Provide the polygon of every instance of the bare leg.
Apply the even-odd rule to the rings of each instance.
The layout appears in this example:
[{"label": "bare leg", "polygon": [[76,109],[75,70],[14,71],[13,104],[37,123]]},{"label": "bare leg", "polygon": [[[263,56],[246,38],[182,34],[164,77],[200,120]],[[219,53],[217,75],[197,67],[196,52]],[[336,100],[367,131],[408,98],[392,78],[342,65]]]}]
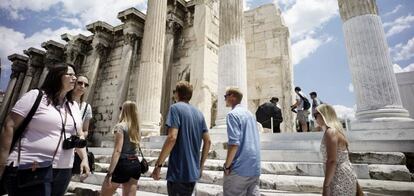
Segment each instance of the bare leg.
[{"label": "bare leg", "polygon": [[120,184],[112,182],[111,181],[111,185],[108,185],[108,184],[104,182],[101,189],[101,196],[113,196],[113,195],[118,187],[119,187]]},{"label": "bare leg", "polygon": [[123,191],[122,190],[123,196],[136,196],[137,186],[138,181],[133,178],[129,178],[131,179],[126,183],[125,183],[122,185]]}]

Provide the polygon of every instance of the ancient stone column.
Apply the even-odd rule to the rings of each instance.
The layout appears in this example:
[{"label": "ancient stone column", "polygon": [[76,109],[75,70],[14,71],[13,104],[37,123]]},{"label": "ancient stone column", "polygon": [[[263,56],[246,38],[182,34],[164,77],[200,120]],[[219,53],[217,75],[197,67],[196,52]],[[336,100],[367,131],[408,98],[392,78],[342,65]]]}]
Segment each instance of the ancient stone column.
[{"label": "ancient stone column", "polygon": [[55,41],[51,40],[48,41],[41,44],[42,48],[46,49],[45,67],[44,68],[41,74],[39,80],[38,85],[39,89],[43,84],[44,80],[45,80],[48,73],[49,68],[60,62],[63,62],[64,52],[64,45]]},{"label": "ancient stone column", "polygon": [[105,60],[107,56],[111,46],[111,42],[113,38],[112,33],[113,35],[113,27],[105,22],[98,21],[93,23],[86,26],[87,30],[88,30],[94,34],[93,36],[92,45],[93,49],[92,54],[92,64],[90,65],[86,74],[89,80],[90,86],[88,90],[85,94],[88,103],[93,103],[93,100],[92,100],[95,88],[96,88],[96,84],[98,73],[101,63]]},{"label": "ancient stone column", "polygon": [[[176,32],[183,26],[179,23],[183,21],[178,21],[178,18],[175,18],[173,13],[168,14],[165,44],[165,50],[164,55],[163,80],[162,78],[163,83],[161,101],[161,113],[163,118],[163,122],[165,122],[169,107],[172,103],[172,98],[173,94],[172,93],[173,89],[172,89],[175,84],[172,84],[172,62],[174,53],[175,37]],[[166,130],[162,128],[162,134],[166,134]],[[166,127],[161,127],[164,128]]]},{"label": "ancient stone column", "polygon": [[225,1],[220,1],[220,13],[219,52],[218,79],[218,111],[216,125],[219,126],[225,125],[225,119],[226,115],[229,110],[225,105],[224,95],[227,88],[234,86],[240,88],[244,96],[241,104],[247,108],[247,87],[246,64],[246,54],[243,25],[243,0],[227,0]]},{"label": "ancient stone column", "polygon": [[35,48],[32,47],[27,50],[24,50],[24,54],[25,54],[29,57],[28,62],[28,69],[27,69],[22,88],[21,87],[19,98],[23,96],[26,92],[30,90],[33,83],[33,79],[42,72],[44,66],[43,65],[43,59],[45,52]]},{"label": "ancient stone column", "polygon": [[143,115],[140,116],[141,121],[141,125],[143,135],[159,135],[159,128],[161,117],[160,111],[161,105],[162,86],[163,68],[166,23],[167,1],[163,0],[152,0],[148,2],[147,16],[145,20],[144,35],[142,43],[140,66],[138,75],[137,90],[137,100],[139,112]]},{"label": "ancient stone column", "polygon": [[0,124],[2,125],[8,113],[13,106],[17,100],[24,79],[25,73],[27,69],[27,64],[28,58],[25,56],[19,54],[15,54],[8,56],[8,59],[13,62],[11,66],[12,72],[10,79],[0,110]]},{"label": "ancient stone column", "polygon": [[[130,80],[131,66],[132,68],[133,63],[136,63],[137,56],[138,38],[141,37],[140,28],[141,28],[140,23],[143,18],[142,13],[134,8],[131,8],[126,10],[119,13],[118,17],[124,24],[123,30],[124,38],[124,43],[122,51],[122,56],[120,66],[120,74],[118,75],[117,94],[118,98],[114,102],[114,107],[112,115],[112,121],[114,122],[118,121],[119,113],[119,108],[127,98]],[[136,94],[140,94],[139,90]]]},{"label": "ancient stone column", "polygon": [[408,111],[403,108],[399,92],[385,35],[375,0],[338,0],[341,17],[343,21],[343,28],[349,64],[352,76],[353,84],[355,91],[357,106],[356,116],[357,122],[388,121],[410,121]]}]

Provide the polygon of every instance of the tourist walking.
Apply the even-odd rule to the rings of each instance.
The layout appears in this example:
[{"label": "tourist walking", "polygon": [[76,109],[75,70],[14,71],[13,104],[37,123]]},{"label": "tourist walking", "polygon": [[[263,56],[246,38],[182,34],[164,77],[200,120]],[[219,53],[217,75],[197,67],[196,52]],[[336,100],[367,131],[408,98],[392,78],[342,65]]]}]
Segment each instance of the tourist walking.
[{"label": "tourist walking", "polygon": [[[9,196],[33,195],[50,196],[63,196],[70,182],[75,148],[82,160],[81,165],[81,173],[85,172],[84,178],[89,174],[89,167],[85,149],[86,143],[84,139],[81,125],[82,123],[78,105],[74,100],[69,91],[73,90],[76,80],[74,68],[67,64],[62,63],[57,65],[49,67],[49,71],[40,90],[32,90],[24,94],[17,102],[11,110],[5,121],[0,138],[0,177],[2,177],[6,184]],[[11,147],[11,155],[8,154]],[[4,172],[6,164],[7,166],[6,171]]]},{"label": "tourist walking", "polygon": [[115,125],[113,129],[114,139],[114,150],[112,155],[110,164],[101,189],[101,196],[112,196],[118,187],[122,184],[123,195],[129,195],[131,196],[136,195],[137,187],[137,183],[141,174],[140,162],[136,154],[140,144],[141,137],[138,116],[138,111],[136,103],[131,101],[125,101],[121,108],[118,124]]},{"label": "tourist walking", "polygon": [[301,88],[299,87],[295,87],[296,99],[296,100],[295,104],[291,106],[292,111],[294,109],[298,110],[297,111],[297,121],[299,122],[300,126],[302,132],[308,132],[308,120],[310,104],[304,93],[301,92]]},{"label": "tourist walking", "polygon": [[[89,125],[90,121],[92,118],[92,110],[91,105],[86,102],[85,103],[85,99],[84,95],[87,90],[89,86],[89,81],[87,77],[82,75],[78,75],[77,78],[73,91],[71,91],[73,98],[73,99],[79,106],[80,115],[82,120],[82,129],[84,136],[86,139],[90,138],[89,131]],[[74,164],[72,170],[72,174],[80,174],[80,167],[79,167],[81,160],[79,155],[75,152]],[[92,170],[93,165],[91,165],[94,161],[92,156],[88,156],[90,164],[89,165],[91,170]],[[87,155],[91,154],[89,151]]]},{"label": "tourist walking", "polygon": [[[169,196],[188,196],[192,195],[196,183],[202,175],[205,162],[207,158],[211,143],[210,138],[203,114],[193,106],[189,104],[193,91],[192,85],[185,81],[181,81],[177,83],[174,93],[176,103],[170,106],[166,121],[166,125],[168,129],[168,134],[151,176],[156,180],[160,180],[160,170],[165,160],[169,155],[167,177],[167,187]],[[201,158],[200,160],[200,149],[202,141],[203,143]]]},{"label": "tourist walking", "polygon": [[260,145],[259,132],[257,126],[256,120],[251,112],[245,107],[240,105],[243,98],[242,92],[237,88],[229,88],[226,92],[225,96],[226,106],[233,109],[227,114],[226,123],[227,121],[228,150],[226,160],[223,167],[224,169],[224,177],[223,190],[224,196],[253,196],[251,195],[260,196],[259,186],[260,168],[261,170],[260,161]]},{"label": "tourist walking", "polygon": [[280,133],[280,125],[283,121],[282,113],[280,108],[279,108],[277,104],[279,100],[277,97],[272,97],[270,101],[263,104],[259,106],[256,112],[256,118],[259,123],[265,128],[272,129],[273,133]]},{"label": "tourist walking", "polygon": [[[309,94],[312,101],[311,100],[312,104],[311,102],[312,110],[311,109],[312,113],[312,117],[313,123],[312,122],[313,126],[314,126],[312,131],[320,131],[321,128],[320,128],[316,122],[316,119],[314,117],[315,115],[314,114],[316,113],[316,109],[319,105],[323,104],[323,102],[319,100],[319,99],[316,92],[312,92]],[[311,129],[310,126],[309,129]]]},{"label": "tourist walking", "polygon": [[355,196],[357,192],[357,178],[350,161],[349,158],[348,142],[343,129],[332,106],[323,103],[316,108],[315,117],[317,123],[321,126],[324,133],[321,143],[320,150],[323,156],[324,167],[325,171],[325,177],[323,185],[323,196]]}]

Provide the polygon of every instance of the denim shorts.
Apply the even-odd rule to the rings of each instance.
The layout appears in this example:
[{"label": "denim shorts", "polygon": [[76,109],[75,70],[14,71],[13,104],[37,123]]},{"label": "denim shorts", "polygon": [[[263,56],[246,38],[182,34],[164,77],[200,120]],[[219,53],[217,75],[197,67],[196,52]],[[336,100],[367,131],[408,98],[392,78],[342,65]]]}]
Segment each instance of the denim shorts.
[{"label": "denim shorts", "polygon": [[139,179],[141,175],[140,168],[140,164],[139,160],[136,156],[135,158],[120,158],[116,166],[112,175],[112,179],[111,181],[116,183],[120,183],[120,184],[128,182],[131,178],[135,178],[133,179],[137,180]]}]

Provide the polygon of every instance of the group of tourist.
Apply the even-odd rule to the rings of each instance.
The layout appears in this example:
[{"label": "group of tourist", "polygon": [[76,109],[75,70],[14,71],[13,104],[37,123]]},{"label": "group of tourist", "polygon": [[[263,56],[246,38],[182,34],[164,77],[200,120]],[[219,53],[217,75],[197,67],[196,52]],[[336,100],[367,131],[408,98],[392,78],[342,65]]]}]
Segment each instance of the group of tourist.
[{"label": "group of tourist", "polygon": [[[81,180],[87,177],[90,172],[86,150],[85,134],[87,135],[89,121],[92,117],[91,106],[84,102],[83,96],[88,86],[88,79],[83,76],[76,76],[73,65],[60,64],[50,69],[42,87],[28,92],[21,97],[11,110],[5,121],[0,137],[0,174],[10,196],[29,195],[60,196],[64,195],[71,179],[75,151],[80,160],[79,167]],[[205,119],[200,110],[189,104],[194,89],[189,82],[180,81],[176,85],[174,92],[175,103],[170,106],[165,125],[169,133],[166,139],[151,175],[154,180],[161,179],[161,170],[168,156],[167,186],[169,196],[191,196],[197,181],[202,177],[211,142]],[[260,139],[258,126],[255,116],[242,104],[243,94],[237,87],[227,89],[224,95],[226,106],[232,109],[226,116],[227,138],[227,154],[223,167],[223,192],[225,196],[260,195],[259,189],[261,168]],[[139,113],[135,102],[126,101],[120,109],[119,121],[113,128],[114,148],[107,174],[102,185],[101,195],[113,195],[121,184],[125,195],[135,195],[138,181],[142,173],[141,162],[137,156],[141,139]],[[321,147],[325,169],[325,179],[323,185],[323,195],[357,195],[357,179],[348,157],[348,143],[342,127],[333,108],[327,104],[313,105],[313,117],[324,132]],[[305,103],[301,89],[296,87],[297,101],[292,108],[297,108],[298,118],[303,121]],[[262,109],[267,113],[267,107],[277,107],[278,98],[272,98],[271,105]],[[316,92],[310,95],[316,97]],[[276,117],[277,122],[282,120]]]}]

